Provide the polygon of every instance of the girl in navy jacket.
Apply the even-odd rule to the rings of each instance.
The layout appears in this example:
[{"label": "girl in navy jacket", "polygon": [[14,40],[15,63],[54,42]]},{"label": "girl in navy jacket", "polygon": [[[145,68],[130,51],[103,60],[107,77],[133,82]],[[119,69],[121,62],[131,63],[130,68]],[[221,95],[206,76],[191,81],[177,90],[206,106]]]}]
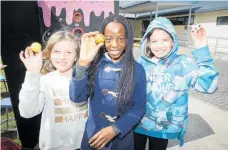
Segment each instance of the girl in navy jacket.
[{"label": "girl in navy jacket", "polygon": [[132,29],[130,25],[124,17],[115,15],[106,18],[102,24],[100,33],[104,34],[105,38],[105,42],[101,44],[96,44],[94,37],[99,32],[91,32],[83,35],[81,39],[81,47],[79,60],[77,61],[76,66],[73,72],[73,77],[70,86],[70,97],[73,102],[80,104],[86,103],[89,99],[89,115],[81,146],[82,150],[102,149],[119,150],[134,150],[133,128],[141,119],[144,115],[146,103],[146,79],[145,72],[142,66],[134,60],[133,53],[132,54],[133,38]]}]

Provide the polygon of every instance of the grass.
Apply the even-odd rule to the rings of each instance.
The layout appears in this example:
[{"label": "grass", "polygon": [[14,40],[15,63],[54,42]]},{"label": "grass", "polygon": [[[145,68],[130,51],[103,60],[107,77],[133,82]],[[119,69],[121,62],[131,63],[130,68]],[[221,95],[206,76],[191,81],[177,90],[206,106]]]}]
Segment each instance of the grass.
[{"label": "grass", "polygon": [[[13,140],[14,141],[19,144],[21,144],[20,140],[17,137],[17,132],[15,131],[1,131],[1,137],[6,137]],[[15,120],[11,119],[12,118],[14,118],[14,114],[12,109],[9,109],[8,114],[9,119],[10,119],[12,120],[9,120],[9,124],[8,124],[10,129],[16,128],[16,124]],[[1,121],[2,121],[6,120],[6,116],[5,109],[1,109]],[[1,130],[4,129],[6,129],[6,122],[4,122],[1,126]]]},{"label": "grass", "polygon": [[[21,145],[21,142],[20,141],[17,137],[17,132],[15,131],[2,131],[4,129],[6,129],[6,122],[2,123],[1,125],[1,137],[5,137],[11,139],[15,142]],[[8,118],[12,120],[9,120],[9,129],[16,128],[16,123],[14,119],[11,118],[14,118],[14,113],[12,108],[11,108],[9,109],[8,110]],[[3,82],[1,82],[1,99],[9,96],[8,87],[6,84],[7,88],[5,87]],[[5,120],[6,120],[7,116],[6,114],[6,110],[5,108],[1,108],[1,122]],[[5,76],[4,70],[1,70],[0,74]],[[1,63],[2,63],[1,59],[0,62]]]},{"label": "grass", "polygon": [[[1,82],[1,100],[3,95],[4,98],[4,93],[8,93],[8,89],[7,91],[8,87],[6,83],[7,89],[5,87],[3,82]],[[5,76],[4,70],[1,70],[0,74],[4,76]],[[0,63],[1,63],[1,62],[0,61]]]}]

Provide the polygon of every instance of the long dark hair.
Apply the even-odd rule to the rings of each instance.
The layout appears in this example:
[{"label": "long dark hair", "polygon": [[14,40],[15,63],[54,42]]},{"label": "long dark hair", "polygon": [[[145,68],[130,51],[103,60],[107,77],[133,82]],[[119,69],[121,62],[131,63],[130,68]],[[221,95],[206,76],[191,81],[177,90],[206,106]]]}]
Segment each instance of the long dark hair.
[{"label": "long dark hair", "polygon": [[[108,17],[104,20],[100,30],[100,33],[104,33],[105,28],[108,23],[112,22],[116,22],[120,23],[125,27],[126,33],[127,42],[123,58],[122,59],[123,63],[122,70],[120,74],[120,77],[118,81],[118,85],[115,91],[119,94],[118,95],[117,99],[118,101],[117,105],[119,113],[123,113],[125,110],[127,105],[131,98],[135,88],[135,61],[133,55],[132,49],[133,45],[133,34],[131,26],[128,22],[125,17],[118,15],[113,15]],[[92,98],[94,94],[95,81],[97,72],[98,72],[100,64],[101,64],[105,49],[106,48],[102,48],[102,50],[100,50],[98,54],[93,61],[88,69],[88,83],[87,88],[89,89],[88,92],[88,97]]]}]

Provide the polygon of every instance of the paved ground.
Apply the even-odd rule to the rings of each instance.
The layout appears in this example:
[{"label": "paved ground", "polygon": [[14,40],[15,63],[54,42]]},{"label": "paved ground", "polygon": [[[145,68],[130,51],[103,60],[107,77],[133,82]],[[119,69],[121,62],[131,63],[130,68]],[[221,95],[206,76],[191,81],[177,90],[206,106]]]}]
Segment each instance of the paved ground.
[{"label": "paved ground", "polygon": [[[214,106],[226,111],[228,111],[228,72],[228,54],[222,53],[218,53],[216,54],[212,53],[212,57],[213,57],[215,62],[215,66],[218,70],[220,74],[219,77],[219,86],[217,91],[213,94],[202,94],[198,92],[193,91],[192,90],[191,95],[201,101],[203,101]],[[190,51],[182,47],[181,49],[180,47],[180,53],[190,55]]]},{"label": "paved ground", "polygon": [[[228,137],[227,139],[228,133],[228,54],[217,54],[215,55],[211,54],[214,58],[216,67],[220,73],[219,80],[219,89],[213,94],[202,94],[195,91],[191,91],[189,101],[189,120],[188,129],[186,135],[185,144],[183,147],[179,147],[179,143],[176,141],[169,141],[168,150],[228,150]],[[134,48],[134,55],[136,59],[140,56],[139,48]],[[185,51],[186,54],[189,54],[189,51]]]},{"label": "paved ground", "polygon": [[217,91],[213,94],[202,94],[198,92],[193,91],[192,90],[191,95],[201,101],[203,101],[210,104],[215,106],[223,110],[228,111],[228,61],[222,61],[218,59],[215,60],[215,65],[218,70],[220,74],[219,79],[219,86]]},{"label": "paved ground", "polygon": [[186,135],[185,143],[183,147],[179,147],[178,143],[175,141],[170,141],[168,146],[168,150],[228,150],[228,142],[227,138],[228,134],[228,125],[227,127],[228,121],[228,111],[225,111],[213,106],[203,102],[197,99],[192,96],[190,96],[189,107],[189,120],[188,129]]}]

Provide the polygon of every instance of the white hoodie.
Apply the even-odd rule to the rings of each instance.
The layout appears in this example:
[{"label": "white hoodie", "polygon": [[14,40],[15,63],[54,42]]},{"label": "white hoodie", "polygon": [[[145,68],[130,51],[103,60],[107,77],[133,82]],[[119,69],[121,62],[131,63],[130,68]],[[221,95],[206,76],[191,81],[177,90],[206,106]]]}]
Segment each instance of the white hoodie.
[{"label": "white hoodie", "polygon": [[40,129],[39,146],[42,150],[61,150],[65,149],[68,150],[72,150],[80,148],[81,142],[85,127],[85,124],[87,120],[88,112],[88,105],[76,106],[69,98],[69,87],[70,79],[64,76],[61,76],[58,72],[54,71],[45,75],[39,75],[28,72],[27,71],[23,85],[22,83],[22,88],[19,94],[19,109],[21,117],[30,118],[36,116],[42,112],[41,127]]}]

